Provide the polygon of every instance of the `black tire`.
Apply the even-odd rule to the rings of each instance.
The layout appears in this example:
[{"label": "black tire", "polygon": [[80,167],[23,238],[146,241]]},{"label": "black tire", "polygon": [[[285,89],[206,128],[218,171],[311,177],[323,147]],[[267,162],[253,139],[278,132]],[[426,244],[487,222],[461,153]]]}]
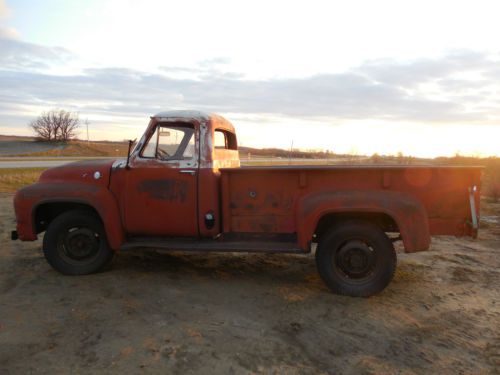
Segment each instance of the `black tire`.
[{"label": "black tire", "polygon": [[95,216],[92,212],[81,210],[73,210],[64,213],[58,216],[50,223],[43,240],[43,250],[45,258],[52,267],[61,273],[67,275],[82,275],[94,273],[99,271],[107,265],[112,260],[114,253],[109,247],[103,225],[99,217]]},{"label": "black tire", "polygon": [[380,228],[368,222],[360,221],[349,221],[335,226],[321,238],[316,251],[316,263],[319,274],[326,284],[334,293],[356,297],[367,297],[381,292],[390,282],[394,276],[397,260],[396,254],[392,242]]}]

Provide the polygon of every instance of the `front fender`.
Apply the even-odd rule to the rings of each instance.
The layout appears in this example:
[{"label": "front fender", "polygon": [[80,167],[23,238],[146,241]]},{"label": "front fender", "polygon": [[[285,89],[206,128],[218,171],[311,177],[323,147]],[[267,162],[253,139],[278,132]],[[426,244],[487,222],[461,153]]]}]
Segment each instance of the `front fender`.
[{"label": "front fender", "polygon": [[34,218],[35,213],[38,206],[48,203],[63,202],[85,204],[95,209],[99,215],[104,225],[110,247],[116,251],[124,241],[124,233],[119,208],[116,200],[113,194],[105,187],[93,184],[77,183],[47,183],[39,182],[19,190],[16,194],[14,200],[19,238],[26,241],[37,240],[37,234],[35,229]]},{"label": "front fender", "polygon": [[425,208],[417,199],[408,194],[399,192],[398,191],[341,191],[314,193],[305,196],[299,200],[296,213],[296,222],[301,224],[298,227],[298,240],[301,247],[306,248],[311,240],[320,219],[326,215],[338,213],[381,213],[389,215],[397,224],[403,241],[406,252],[426,251],[430,245],[430,238],[428,218]]}]

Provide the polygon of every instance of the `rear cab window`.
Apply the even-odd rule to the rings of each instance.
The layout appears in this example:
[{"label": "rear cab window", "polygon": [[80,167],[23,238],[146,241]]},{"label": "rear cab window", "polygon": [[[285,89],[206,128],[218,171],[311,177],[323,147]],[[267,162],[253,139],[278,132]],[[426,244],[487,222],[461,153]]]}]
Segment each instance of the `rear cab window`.
[{"label": "rear cab window", "polygon": [[232,133],[222,129],[215,129],[214,134],[214,149],[218,149],[237,150],[237,143],[235,134]]}]

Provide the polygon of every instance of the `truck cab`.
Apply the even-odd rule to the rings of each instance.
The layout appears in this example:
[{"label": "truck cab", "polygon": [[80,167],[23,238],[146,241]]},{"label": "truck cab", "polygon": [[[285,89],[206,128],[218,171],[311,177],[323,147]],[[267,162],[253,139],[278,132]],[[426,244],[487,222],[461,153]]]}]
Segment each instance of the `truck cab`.
[{"label": "truck cab", "polygon": [[115,166],[110,188],[121,202],[125,230],[130,235],[176,237],[213,237],[221,232],[221,217],[219,200],[220,192],[220,167],[240,167],[236,134],[232,124],[220,116],[203,114],[199,112],[173,111],[160,113],[152,117],[147,129],[130,156],[129,166],[124,167],[123,162]]}]

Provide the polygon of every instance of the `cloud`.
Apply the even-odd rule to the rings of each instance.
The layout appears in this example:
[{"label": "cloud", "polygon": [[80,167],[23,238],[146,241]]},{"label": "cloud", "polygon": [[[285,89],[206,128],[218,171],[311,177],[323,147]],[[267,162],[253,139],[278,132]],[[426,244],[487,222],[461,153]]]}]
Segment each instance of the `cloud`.
[{"label": "cloud", "polygon": [[488,71],[494,68],[498,63],[489,59],[488,55],[483,53],[471,51],[456,51],[438,59],[419,59],[408,62],[398,62],[393,60],[385,59],[368,61],[356,69],[356,71],[377,82],[382,82],[402,87],[411,87],[417,84],[436,79],[441,79],[459,73],[478,70],[484,71]]},{"label": "cloud", "polygon": [[18,35],[16,29],[0,27],[0,69],[7,70],[27,71],[35,69],[45,69],[55,65],[67,62],[75,57],[69,50],[59,47],[49,47],[32,43],[25,42],[18,39]]},{"label": "cloud", "polygon": [[197,80],[178,80],[156,74],[148,74],[130,70],[109,68],[87,70],[83,75],[61,76],[40,73],[0,72],[0,86],[9,89],[0,91],[2,97],[13,95],[14,99],[25,104],[35,100],[49,105],[53,103],[80,103],[89,110],[128,111],[146,111],[164,107],[191,107],[222,112],[265,113],[305,117],[328,117],[348,119],[357,119],[366,118],[428,120],[439,121],[456,120],[464,117],[459,104],[410,97],[402,90],[389,85],[372,83],[367,79],[354,74],[324,75],[300,79],[261,81],[244,81],[217,77],[213,79]]},{"label": "cloud", "polygon": [[194,68],[172,67],[161,67],[154,73],[122,68],[95,68],[83,70],[80,74],[66,75],[52,74],[44,68],[63,63],[73,55],[65,49],[46,47],[7,38],[0,38],[0,100],[2,111],[15,108],[24,108],[35,105],[42,108],[63,107],[82,112],[114,116],[142,117],[169,108],[191,108],[224,113],[263,114],[314,119],[318,118],[334,121],[357,119],[445,123],[491,123],[500,120],[500,108],[490,103],[499,102],[500,85],[491,76],[499,76],[498,63],[495,58],[481,53],[466,51],[452,53],[441,58],[417,60],[403,63],[389,60],[369,61],[349,71],[335,74],[323,74],[300,78],[257,80],[243,79],[241,75],[225,72],[220,66],[229,63],[224,59],[207,61]]}]

